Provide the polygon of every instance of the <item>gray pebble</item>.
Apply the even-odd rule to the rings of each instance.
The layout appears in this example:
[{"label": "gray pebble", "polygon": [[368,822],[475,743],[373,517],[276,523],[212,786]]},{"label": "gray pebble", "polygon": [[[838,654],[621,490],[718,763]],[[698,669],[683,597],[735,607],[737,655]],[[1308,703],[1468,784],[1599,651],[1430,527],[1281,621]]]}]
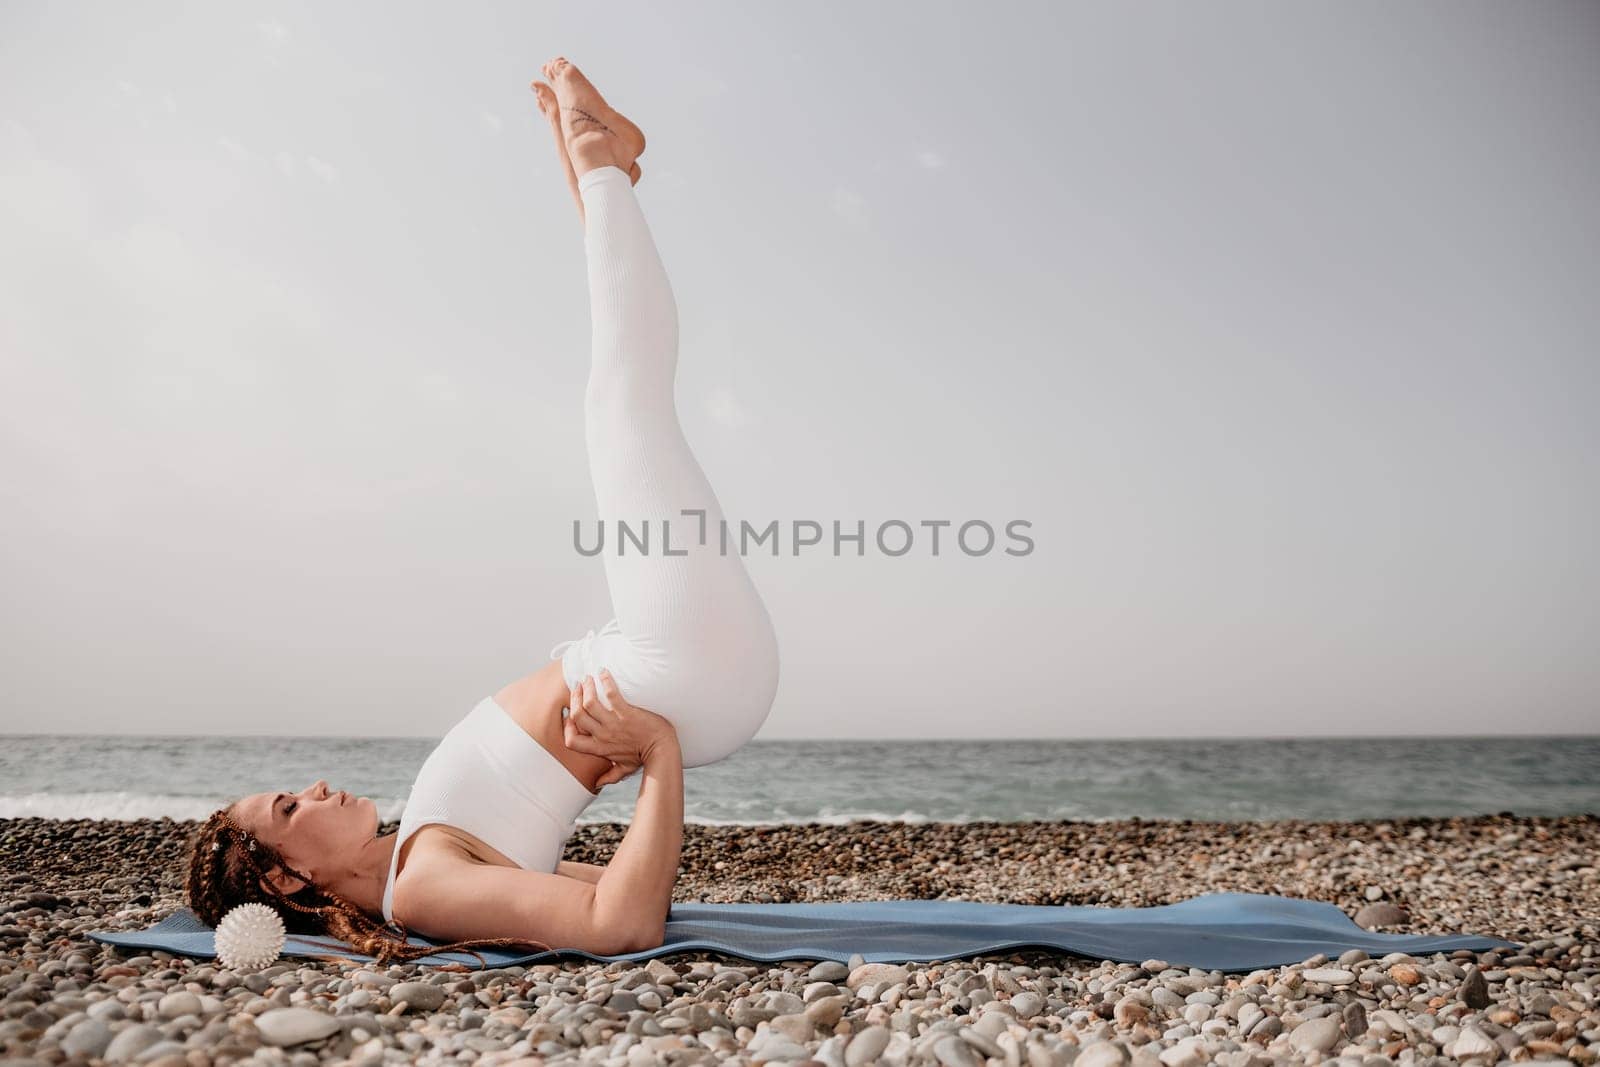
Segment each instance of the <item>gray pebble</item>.
[{"label": "gray pebble", "polygon": [[1289,1037],[1290,1047],[1298,1051],[1325,1052],[1333,1048],[1340,1038],[1340,1019],[1336,1016],[1325,1016],[1304,1021],[1292,1031]]},{"label": "gray pebble", "polygon": [[1405,913],[1389,901],[1380,901],[1375,904],[1365,904],[1355,915],[1355,925],[1370,929],[1376,926],[1396,926],[1405,921]]},{"label": "gray pebble", "polygon": [[137,1024],[121,1030],[115,1034],[102,1055],[107,1061],[116,1062],[133,1059],[161,1039],[163,1034],[154,1026],[145,1024]]},{"label": "gray pebble", "polygon": [[752,1062],[764,1062],[776,1060],[795,1061],[807,1059],[809,1055],[805,1049],[783,1035],[768,1031],[775,1035],[761,1043],[760,1047],[751,1052]]},{"label": "gray pebble", "polygon": [[843,964],[832,960],[821,962],[814,966],[807,975],[812,982],[827,982],[838,983],[843,981],[848,977],[849,969]]},{"label": "gray pebble", "polygon": [[1490,1002],[1486,980],[1481,972],[1474,966],[1468,968],[1464,977],[1456,991],[1456,997],[1469,1008],[1478,1009],[1486,1008]]},{"label": "gray pebble", "polygon": [[1025,991],[1012,996],[1010,1004],[1018,1019],[1025,1020],[1031,1019],[1038,1015],[1043,1008],[1043,1000],[1038,994],[1030,991]]},{"label": "gray pebble", "polygon": [[946,1035],[934,1044],[933,1051],[938,1062],[946,1067],[979,1067],[980,1061],[970,1045],[958,1035]]},{"label": "gray pebble", "polygon": [[1151,999],[1155,1005],[1166,1008],[1175,1008],[1182,1007],[1185,1003],[1185,997],[1164,986],[1157,986],[1150,991]]},{"label": "gray pebble", "polygon": [[1304,971],[1302,977],[1309,982],[1318,982],[1337,985],[1354,983],[1356,976],[1351,970],[1340,968],[1317,968]]},{"label": "gray pebble", "polygon": [[282,1047],[320,1040],[340,1030],[339,1020],[334,1016],[300,1007],[270,1009],[257,1018],[257,1028],[264,1043]]},{"label": "gray pebble", "polygon": [[86,1018],[74,1025],[60,1043],[60,1048],[71,1056],[100,1057],[111,1041],[112,1035],[110,1028],[103,1020],[92,1018]]},{"label": "gray pebble", "polygon": [[390,988],[388,995],[392,1004],[397,1004],[402,1000],[407,1002],[413,1010],[423,1012],[437,1011],[443,1004],[446,996],[444,988],[430,983],[410,981],[397,984]]},{"label": "gray pebble", "polygon": [[814,1059],[829,1067],[846,1067],[843,1051],[846,1039],[842,1036],[837,1035],[827,1038],[812,1055]]},{"label": "gray pebble", "polygon": [[782,990],[770,992],[767,996],[765,1007],[776,1012],[780,1015],[786,1015],[800,1013],[805,1009],[806,1005],[802,997]]},{"label": "gray pebble", "polygon": [[175,1067],[187,1067],[186,1048],[182,1043],[168,1039],[155,1043],[136,1056],[135,1063],[148,1064],[152,1067],[163,1067],[175,1061]]},{"label": "gray pebble", "polygon": [[1074,1067],[1122,1067],[1129,1062],[1130,1058],[1126,1049],[1122,1044],[1110,1041],[1100,1041],[1083,1047],[1073,1062]]},{"label": "gray pebble", "polygon": [[888,1044],[891,1035],[888,1029],[881,1025],[871,1025],[855,1034],[846,1046],[844,1056],[847,1067],[861,1067],[874,1062],[879,1058]]},{"label": "gray pebble", "polygon": [[1165,1067],[1203,1067],[1209,1059],[1201,1042],[1185,1040],[1156,1053],[1152,1052],[1157,1062]]},{"label": "gray pebble", "polygon": [[851,970],[846,979],[846,984],[854,990],[866,984],[876,985],[879,989],[884,989],[895,984],[908,982],[910,978],[910,969],[898,964],[884,963],[863,964]]},{"label": "gray pebble", "polygon": [[191,992],[181,990],[166,994],[158,1002],[158,1013],[162,1019],[174,1020],[185,1015],[198,1015],[202,1011],[198,996]]}]

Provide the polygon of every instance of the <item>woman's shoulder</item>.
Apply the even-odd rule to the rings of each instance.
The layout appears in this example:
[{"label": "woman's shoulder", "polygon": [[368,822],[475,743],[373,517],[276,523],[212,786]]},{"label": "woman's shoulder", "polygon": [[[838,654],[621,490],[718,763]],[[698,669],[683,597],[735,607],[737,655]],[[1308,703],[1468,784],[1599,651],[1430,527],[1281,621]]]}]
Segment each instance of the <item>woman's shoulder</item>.
[{"label": "woman's shoulder", "polygon": [[408,906],[427,894],[429,883],[439,880],[448,881],[466,866],[503,863],[515,867],[514,862],[478,839],[453,826],[441,823],[430,823],[417,828],[400,844],[392,890],[391,910],[395,916],[411,926],[411,921],[407,916]]},{"label": "woman's shoulder", "polygon": [[477,837],[457,827],[444,823],[427,823],[415,829],[401,845],[401,851],[396,870],[396,889],[408,874],[415,879],[440,870],[453,871],[463,864],[490,864],[518,867],[516,862]]}]

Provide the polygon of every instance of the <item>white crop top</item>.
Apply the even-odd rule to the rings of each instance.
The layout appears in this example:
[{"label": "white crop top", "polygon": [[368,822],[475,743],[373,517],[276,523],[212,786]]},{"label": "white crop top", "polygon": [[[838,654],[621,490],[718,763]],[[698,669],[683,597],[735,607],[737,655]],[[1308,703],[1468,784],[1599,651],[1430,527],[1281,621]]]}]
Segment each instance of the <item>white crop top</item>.
[{"label": "white crop top", "polygon": [[560,861],[566,842],[575,831],[575,819],[596,797],[558,760],[531,736],[491,697],[486,697],[442,738],[420,768],[404,807],[397,832],[382,901],[383,919],[393,920],[393,894],[401,848],[410,835],[425,825],[443,823],[475,836],[526,869],[553,873]]}]

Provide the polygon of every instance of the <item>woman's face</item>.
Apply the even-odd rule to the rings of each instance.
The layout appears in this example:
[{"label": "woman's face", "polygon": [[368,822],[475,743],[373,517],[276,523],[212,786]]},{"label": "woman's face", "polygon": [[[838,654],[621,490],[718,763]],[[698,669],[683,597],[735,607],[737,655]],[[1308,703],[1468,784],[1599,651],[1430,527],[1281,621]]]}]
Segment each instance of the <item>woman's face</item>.
[{"label": "woman's face", "polygon": [[[238,800],[231,808],[232,819],[278,852],[290,866],[321,883],[351,862],[376,835],[379,822],[375,803],[368,799],[330,790],[326,781],[320,780],[296,793],[256,793]],[[281,890],[292,893],[304,885],[298,878],[276,874]]]}]

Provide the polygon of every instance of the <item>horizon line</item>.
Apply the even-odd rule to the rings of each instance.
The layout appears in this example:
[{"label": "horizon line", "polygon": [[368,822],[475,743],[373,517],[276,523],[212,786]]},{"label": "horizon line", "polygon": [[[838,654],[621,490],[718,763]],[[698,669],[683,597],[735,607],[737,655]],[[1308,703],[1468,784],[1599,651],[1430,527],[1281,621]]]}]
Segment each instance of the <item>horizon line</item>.
[{"label": "horizon line", "polygon": [[[1286,741],[1315,740],[1361,741],[1384,740],[1449,741],[1520,739],[1535,740],[1571,739],[1584,740],[1600,739],[1600,732],[1582,733],[1533,733],[1518,731],[1505,733],[1439,734],[1370,734],[1352,736],[1347,733],[1278,735],[1184,735],[1164,734],[1160,736],[1046,736],[1036,735],[998,738],[982,736],[895,737],[830,736],[824,737],[755,737],[742,746],[780,742],[889,742],[893,743],[960,742],[1004,743],[1050,741],[1105,742],[1220,741]],[[0,731],[2,738],[94,738],[205,739],[228,738],[253,739],[283,739],[343,741],[440,740],[443,734],[373,735],[235,733],[186,734],[77,732],[50,733]]]}]

